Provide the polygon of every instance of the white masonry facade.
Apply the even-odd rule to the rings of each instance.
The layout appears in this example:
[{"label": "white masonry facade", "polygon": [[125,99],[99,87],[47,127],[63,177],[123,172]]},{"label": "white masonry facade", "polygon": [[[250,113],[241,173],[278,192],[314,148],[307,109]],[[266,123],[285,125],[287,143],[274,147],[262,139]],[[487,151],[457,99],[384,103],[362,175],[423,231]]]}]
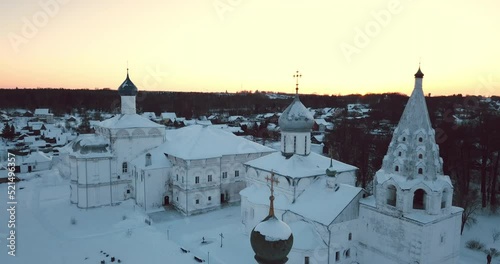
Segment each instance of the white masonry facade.
[{"label": "white masonry facade", "polygon": [[136,204],[148,211],[171,205],[184,214],[189,215],[219,208],[223,203],[239,202],[240,198],[239,192],[245,187],[245,171],[243,163],[275,151],[222,130],[199,125],[191,126],[176,130],[166,131],[164,126],[153,122],[136,113],[136,103],[137,87],[132,83],[127,72],[127,78],[117,90],[121,98],[121,113],[96,125],[94,134],[83,134],[61,149],[62,174],[70,177],[70,200],[80,208],[89,208],[116,204],[129,199],[134,199]]},{"label": "white masonry facade", "polygon": [[396,129],[381,168],[374,177],[374,194],[370,196],[363,190],[355,185],[356,167],[309,152],[310,132],[314,120],[297,95],[281,116],[279,122],[282,131],[281,153],[274,153],[245,163],[247,171],[247,187],[241,191],[241,217],[247,233],[267,216],[269,191],[267,180],[272,173],[279,183],[275,184],[274,203],[276,216],[288,224],[294,236],[294,242],[287,264],[313,263],[338,264],[342,263],[427,264],[458,264],[462,208],[452,206],[453,186],[449,177],[443,174],[442,160],[439,156],[439,148],[435,141],[435,132],[431,125],[422,87],[423,74],[419,69],[415,77],[415,86]]}]

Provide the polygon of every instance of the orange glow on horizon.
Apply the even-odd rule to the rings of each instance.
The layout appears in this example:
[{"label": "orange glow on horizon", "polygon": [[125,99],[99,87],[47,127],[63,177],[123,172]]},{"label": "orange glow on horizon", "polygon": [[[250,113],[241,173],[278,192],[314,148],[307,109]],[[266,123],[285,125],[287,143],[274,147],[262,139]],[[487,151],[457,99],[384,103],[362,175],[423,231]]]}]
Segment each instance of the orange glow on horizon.
[{"label": "orange glow on horizon", "polygon": [[461,94],[468,95],[500,95],[500,72],[497,63],[500,58],[500,38],[493,29],[500,27],[497,11],[500,7],[500,1],[487,0],[480,3],[447,0],[439,1],[381,0],[369,1],[361,8],[358,3],[337,3],[327,0],[310,1],[216,0],[188,2],[180,0],[162,1],[125,2],[117,0],[102,1],[36,0],[0,1],[1,40],[0,88],[34,88],[38,87],[67,88],[105,88],[116,89],[124,81],[128,61],[131,79],[141,90],[163,91],[237,92],[242,90],[293,93],[295,86],[293,75],[298,68],[303,75],[300,81],[300,93],[337,95],[394,92],[410,94],[420,60],[424,74],[424,92],[439,95]]}]

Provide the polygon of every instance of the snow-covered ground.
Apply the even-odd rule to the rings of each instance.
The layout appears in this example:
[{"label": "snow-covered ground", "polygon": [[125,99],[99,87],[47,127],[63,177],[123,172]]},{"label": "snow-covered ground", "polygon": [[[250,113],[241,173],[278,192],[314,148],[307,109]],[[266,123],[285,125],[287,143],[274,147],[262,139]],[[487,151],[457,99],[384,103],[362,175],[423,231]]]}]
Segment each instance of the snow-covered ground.
[{"label": "snow-covered ground", "polygon": [[[0,238],[0,263],[24,264],[35,263],[69,263],[73,264],[84,263],[100,263],[101,259],[110,264],[111,256],[123,263],[196,263],[194,256],[201,258],[214,264],[255,263],[248,236],[243,233],[239,206],[229,206],[219,210],[200,215],[185,217],[173,210],[147,215],[134,205],[132,199],[117,206],[108,206],[92,209],[80,209],[69,203],[69,181],[61,178],[56,170],[38,172],[39,175],[19,175],[30,180],[17,183],[16,232],[16,257],[8,255],[7,238],[9,234],[7,207],[7,184],[0,184]],[[494,228],[500,228],[500,216],[478,216],[478,223],[463,233],[460,264],[485,263],[486,254],[466,249],[464,245],[469,239],[478,239],[488,246],[493,243],[491,232]],[[153,220],[153,224],[148,226],[145,222],[146,218]],[[500,256],[493,261],[494,264],[500,263]],[[183,254],[181,247],[190,251]],[[223,237],[221,248],[221,233]],[[494,246],[500,246],[498,241]]]}]

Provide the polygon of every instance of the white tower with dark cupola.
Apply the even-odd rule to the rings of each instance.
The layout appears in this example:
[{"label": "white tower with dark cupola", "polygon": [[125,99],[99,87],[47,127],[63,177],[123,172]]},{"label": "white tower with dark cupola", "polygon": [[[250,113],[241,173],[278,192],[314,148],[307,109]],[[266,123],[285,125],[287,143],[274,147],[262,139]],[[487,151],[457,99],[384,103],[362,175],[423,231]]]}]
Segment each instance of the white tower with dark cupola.
[{"label": "white tower with dark cupola", "polygon": [[439,155],[439,148],[435,141],[435,132],[431,125],[424,94],[422,88],[423,73],[419,68],[415,76],[415,86],[393,135],[386,154],[383,159],[382,167],[376,174],[374,178],[374,195],[361,201],[360,212],[360,217],[365,224],[360,225],[363,229],[361,240],[366,263],[445,263],[452,264],[457,263],[459,253],[460,229],[462,208],[452,207],[453,186],[449,177],[443,174],[443,162]]},{"label": "white tower with dark cupola", "polygon": [[129,77],[128,68],[127,69],[127,76],[125,80],[120,86],[118,90],[118,92],[121,97],[121,114],[136,114],[136,96],[138,92],[138,89],[130,79]]},{"label": "white tower with dark cupola", "polygon": [[284,156],[290,157],[295,154],[306,156],[311,152],[311,130],[314,124],[314,118],[307,108],[302,103],[299,98],[298,91],[298,79],[302,75],[297,71],[294,76],[296,79],[296,93],[293,101],[285,110],[280,117],[278,122],[281,130],[281,151]]}]

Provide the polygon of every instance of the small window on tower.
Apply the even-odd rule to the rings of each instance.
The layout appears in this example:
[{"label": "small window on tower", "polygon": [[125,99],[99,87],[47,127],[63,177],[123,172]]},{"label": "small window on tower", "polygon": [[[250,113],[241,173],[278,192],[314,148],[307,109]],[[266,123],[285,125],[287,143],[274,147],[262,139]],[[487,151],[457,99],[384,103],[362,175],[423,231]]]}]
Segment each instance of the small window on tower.
[{"label": "small window on tower", "polygon": [[235,177],[239,177],[239,170],[236,170],[235,173]]},{"label": "small window on tower", "polygon": [[150,153],[147,153],[145,157],[145,166],[150,166],[152,164],[151,155]]},{"label": "small window on tower", "polygon": [[418,168],[418,174],[423,174],[423,169],[422,168]]},{"label": "small window on tower", "polygon": [[418,140],[419,142],[423,142],[423,138],[421,137],[419,137]]},{"label": "small window on tower", "polygon": [[419,154],[418,157],[419,159],[423,159],[423,154]]},{"label": "small window on tower", "polygon": [[348,238],[349,241],[352,240],[352,233],[349,233]]},{"label": "small window on tower", "polygon": [[212,182],[212,175],[208,175],[208,182]]},{"label": "small window on tower", "polygon": [[404,143],[406,141],[406,137],[403,137],[402,140]]},{"label": "small window on tower", "polygon": [[399,166],[395,166],[395,172],[399,172]]},{"label": "small window on tower", "polygon": [[211,201],[211,196],[208,196],[208,201]]},{"label": "small window on tower", "polygon": [[296,151],[296,142],[297,144],[296,136],[294,136],[294,154]]},{"label": "small window on tower", "polygon": [[284,151],[286,154],[286,144],[287,146],[286,141],[286,135],[283,136],[283,141]]},{"label": "small window on tower", "polygon": [[199,204],[199,199],[196,199],[195,203],[196,201],[196,204]]},{"label": "small window on tower", "polygon": [[400,150],[398,153],[398,156],[402,156],[402,152]]},{"label": "small window on tower", "polygon": [[307,136],[305,136],[304,152],[304,155],[307,155]]},{"label": "small window on tower", "polygon": [[128,167],[127,162],[123,162],[122,165],[122,173],[127,173],[128,169]]},{"label": "small window on tower", "polygon": [[198,184],[199,182],[199,176],[196,176],[195,179],[195,183]]}]

